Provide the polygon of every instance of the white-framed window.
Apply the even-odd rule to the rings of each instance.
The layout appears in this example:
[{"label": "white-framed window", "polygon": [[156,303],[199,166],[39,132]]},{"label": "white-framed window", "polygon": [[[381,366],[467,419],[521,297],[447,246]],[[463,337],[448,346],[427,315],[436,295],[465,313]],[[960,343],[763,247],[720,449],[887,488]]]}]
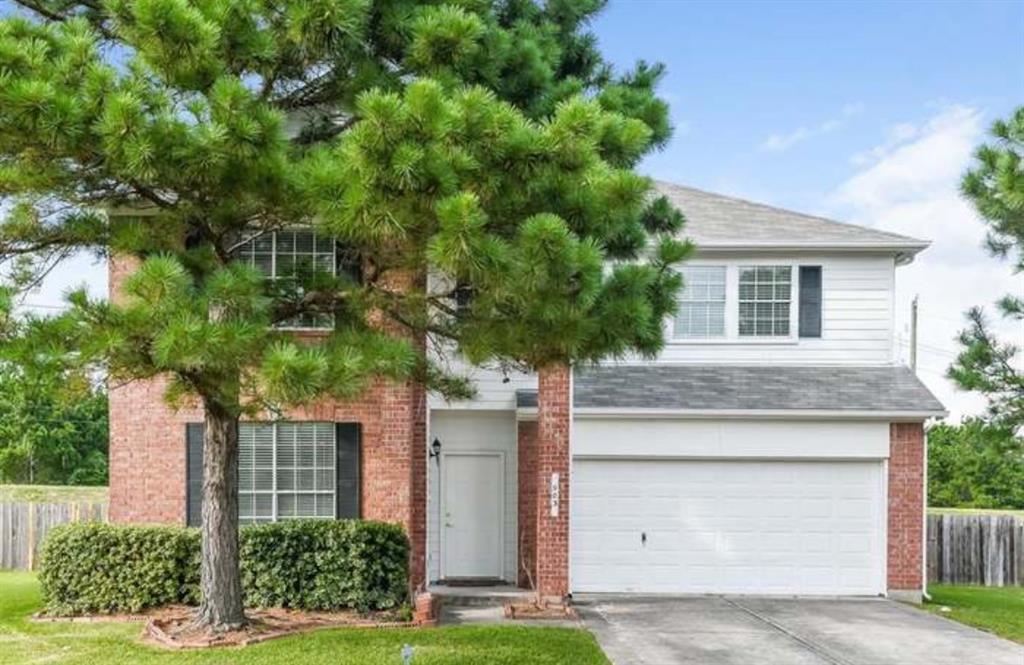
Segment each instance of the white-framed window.
[{"label": "white-framed window", "polygon": [[792,278],[793,268],[788,265],[751,265],[738,267],[738,336],[743,337],[789,337],[791,333],[792,296],[793,284]]},{"label": "white-framed window", "polygon": [[[250,239],[239,246],[236,252],[236,258],[257,269],[269,278],[275,280],[299,280],[310,276],[317,271],[337,274],[337,256],[336,243],[333,238],[317,234],[311,229],[295,228],[260,234],[252,233]],[[329,329],[334,327],[334,317],[327,313],[306,313],[280,323],[276,327],[287,329]]]},{"label": "white-framed window", "polygon": [[337,497],[336,468],[337,462],[336,429],[333,423],[311,422],[250,423],[239,424],[239,454],[238,469],[239,521],[242,526],[295,518],[311,518],[334,519],[336,515]]},{"label": "white-framed window", "polygon": [[680,271],[684,280],[684,287],[680,294],[678,310],[674,320],[673,335],[674,339],[713,338],[724,337],[726,333],[726,307],[727,293],[726,266],[714,265],[692,265],[683,267]]}]

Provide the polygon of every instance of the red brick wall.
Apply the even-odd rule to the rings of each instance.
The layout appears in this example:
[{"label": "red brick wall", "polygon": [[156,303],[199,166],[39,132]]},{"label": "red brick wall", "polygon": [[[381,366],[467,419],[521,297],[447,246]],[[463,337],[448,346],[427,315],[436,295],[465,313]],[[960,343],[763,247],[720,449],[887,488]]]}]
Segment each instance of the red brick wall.
[{"label": "red brick wall", "polygon": [[[569,448],[570,420],[570,369],[566,366],[549,366],[539,371],[538,400],[537,491],[537,586],[540,594],[546,597],[563,597],[568,593],[569,491],[570,452]],[[557,517],[550,514],[550,481],[552,473],[559,473],[560,508]]]},{"label": "red brick wall", "polygon": [[923,586],[922,582],[924,511],[924,457],[925,453],[923,425],[919,423],[891,423],[890,428],[890,456],[888,466],[888,552],[887,585],[890,590],[920,591]]},{"label": "red brick wall", "polygon": [[536,421],[518,421],[517,427],[518,451],[518,506],[519,544],[518,585],[524,588],[532,588],[536,580],[536,553],[538,477],[537,464],[537,446],[538,426]]},{"label": "red brick wall", "polygon": [[[426,402],[424,389],[410,383],[394,384],[379,381],[357,401],[345,402],[326,400],[286,413],[288,419],[362,423],[361,479],[361,511],[364,518],[399,523],[405,527],[412,545],[410,576],[414,588],[419,587],[425,578],[426,526]],[[121,523],[184,523],[186,518],[185,423],[202,421],[202,412],[195,407],[174,411],[162,400],[167,379],[160,378],[121,385],[112,382],[110,397],[110,520]],[[110,286],[116,300],[117,287],[132,267],[131,261],[110,261]]]}]

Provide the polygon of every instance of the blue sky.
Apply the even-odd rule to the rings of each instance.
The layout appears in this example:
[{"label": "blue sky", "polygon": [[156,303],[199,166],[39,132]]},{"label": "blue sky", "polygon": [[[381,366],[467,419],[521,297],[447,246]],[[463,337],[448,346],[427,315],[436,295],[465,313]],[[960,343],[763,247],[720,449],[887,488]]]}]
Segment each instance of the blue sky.
[{"label": "blue sky", "polygon": [[[933,240],[934,244],[912,265],[897,272],[897,346],[906,358],[909,302],[915,293],[921,296],[920,376],[952,410],[955,417],[981,409],[981,400],[957,393],[942,375],[957,350],[954,338],[966,307],[993,302],[1006,291],[1024,292],[1024,280],[979,249],[985,228],[956,191],[959,178],[990,123],[1024,102],[1024,0],[993,2],[705,2],[613,0],[594,26],[606,55],[624,67],[641,58],[666,63],[669,72],[661,91],[670,102],[677,131],[669,147],[642,164],[642,171],[663,179]],[[56,275],[31,299],[34,304],[57,306],[63,290],[85,280],[96,294],[106,292],[105,268],[80,257]],[[1007,337],[1024,345],[1021,328],[1001,327]]]},{"label": "blue sky", "polygon": [[[908,304],[915,293],[921,296],[920,376],[958,416],[980,410],[981,400],[958,392],[941,376],[957,350],[954,339],[967,306],[990,303],[1009,290],[1024,292],[1024,281],[979,248],[985,228],[956,191],[960,176],[991,122],[1024,102],[1024,2],[697,2],[614,0],[594,26],[603,49],[617,65],[628,66],[639,58],[666,63],[669,70],[661,91],[671,104],[676,133],[668,148],[644,162],[643,171],[659,178],[933,240],[933,245],[911,266],[897,271],[897,347],[903,360],[908,356]],[[1024,345],[1019,327],[999,326],[1006,337]]]},{"label": "blue sky", "polygon": [[[1024,2],[696,2],[613,0],[595,26],[602,47],[616,63],[625,66],[640,57],[665,63],[669,70],[662,89],[672,106],[677,133],[668,149],[647,161],[644,168],[654,175],[716,190],[735,190],[786,205],[814,207],[822,193],[853,173],[852,155],[880,144],[893,124],[923,122],[943,105],[962,104],[983,109],[995,117],[1024,102]],[[761,148],[772,135],[786,136],[804,128],[813,134],[780,151]],[[814,135],[832,121],[840,124]]]}]

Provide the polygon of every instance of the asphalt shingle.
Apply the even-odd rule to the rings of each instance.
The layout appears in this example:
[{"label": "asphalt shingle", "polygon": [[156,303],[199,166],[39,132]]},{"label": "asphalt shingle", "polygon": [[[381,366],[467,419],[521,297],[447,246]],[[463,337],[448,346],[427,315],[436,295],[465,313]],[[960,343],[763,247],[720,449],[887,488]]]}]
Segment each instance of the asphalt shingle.
[{"label": "asphalt shingle", "polygon": [[907,367],[899,366],[850,367],[827,366],[637,365],[611,365],[576,370],[574,378],[574,408],[601,408],[697,410],[841,411],[858,412],[873,411],[896,412],[942,412],[945,408]]},{"label": "asphalt shingle", "polygon": [[694,241],[699,248],[732,247],[821,247],[869,249],[873,247],[896,249],[911,255],[927,247],[930,242],[889,232],[832,220],[665,182],[655,184],[659,193],[665,195],[687,218],[684,235]]}]

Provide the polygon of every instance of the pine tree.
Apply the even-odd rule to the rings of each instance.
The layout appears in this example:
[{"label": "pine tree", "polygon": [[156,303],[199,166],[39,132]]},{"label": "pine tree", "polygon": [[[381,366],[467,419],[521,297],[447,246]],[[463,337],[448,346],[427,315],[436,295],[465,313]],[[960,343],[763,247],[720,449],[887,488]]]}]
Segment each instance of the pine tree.
[{"label": "pine tree", "polygon": [[[1024,135],[1024,107],[1019,107],[1009,120],[995,122],[991,131],[995,141],[978,148],[974,165],[962,179],[962,192],[973,203],[988,227],[987,247],[996,257],[1005,258],[1013,254],[1015,271],[1024,269]],[[1001,342],[991,330],[982,308],[976,307],[967,312],[969,327],[960,333],[959,340],[963,349],[947,375],[964,389],[979,392],[988,398],[989,417],[999,425],[1017,431],[1024,423],[1024,376],[1015,360],[1019,350],[1018,345]],[[1001,316],[1024,325],[1024,298],[1018,294],[1008,294],[997,303]]]},{"label": "pine tree", "polygon": [[[219,631],[245,623],[237,559],[237,489],[235,485],[238,421],[323,397],[356,397],[374,378],[413,379],[446,394],[466,394],[472,387],[431,360],[427,348],[457,351],[472,361],[530,368],[657,352],[681,282],[672,266],[686,257],[690,246],[674,239],[684,220],[633,167],[670,138],[667,106],[654,93],[663,69],[643,63],[620,75],[603,59],[587,26],[603,0],[470,0],[435,2],[404,0],[24,0],[24,14],[0,20],[0,194],[11,202],[0,228],[0,254],[31,275],[82,249],[138,262],[115,303],[72,293],[70,312],[38,339],[67,341],[79,360],[102,363],[112,381],[170,377],[169,402],[199,401],[205,413],[202,594],[197,626]],[[297,223],[311,224],[321,235],[336,238],[354,269],[336,273],[302,265],[290,280],[270,280],[238,258],[240,248]],[[333,331],[315,343],[300,342],[279,327],[302,316],[334,321]]]}]

